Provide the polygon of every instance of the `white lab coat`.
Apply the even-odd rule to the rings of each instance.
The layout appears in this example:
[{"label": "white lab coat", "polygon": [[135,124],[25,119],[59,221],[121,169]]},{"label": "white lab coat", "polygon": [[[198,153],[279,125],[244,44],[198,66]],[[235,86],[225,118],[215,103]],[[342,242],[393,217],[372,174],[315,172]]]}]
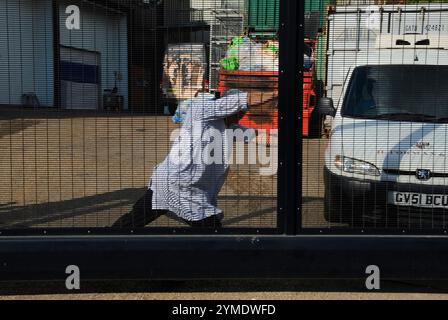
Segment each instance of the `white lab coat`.
[{"label": "white lab coat", "polygon": [[179,135],[174,142],[171,151],[165,160],[155,168],[149,186],[153,193],[152,209],[157,210],[167,210],[188,221],[199,221],[212,216],[220,216],[223,212],[217,206],[217,197],[225,181],[229,166],[229,158],[232,152],[233,141],[229,141],[225,118],[247,110],[247,93],[237,92],[221,99],[197,101],[189,108]]}]

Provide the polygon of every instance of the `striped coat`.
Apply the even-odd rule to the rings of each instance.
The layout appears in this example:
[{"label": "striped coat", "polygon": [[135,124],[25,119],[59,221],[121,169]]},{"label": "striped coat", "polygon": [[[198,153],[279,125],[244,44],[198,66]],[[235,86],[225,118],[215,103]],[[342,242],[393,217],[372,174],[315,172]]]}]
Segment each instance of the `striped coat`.
[{"label": "striped coat", "polygon": [[229,141],[225,120],[228,117],[247,110],[247,93],[238,92],[217,100],[196,101],[188,111],[179,135],[174,141],[171,151],[165,160],[155,168],[149,186],[153,193],[153,210],[168,210],[183,219],[190,221],[198,221],[215,215],[219,216],[223,213],[217,206],[217,197],[225,181],[229,166],[229,159],[232,149],[233,141]]}]

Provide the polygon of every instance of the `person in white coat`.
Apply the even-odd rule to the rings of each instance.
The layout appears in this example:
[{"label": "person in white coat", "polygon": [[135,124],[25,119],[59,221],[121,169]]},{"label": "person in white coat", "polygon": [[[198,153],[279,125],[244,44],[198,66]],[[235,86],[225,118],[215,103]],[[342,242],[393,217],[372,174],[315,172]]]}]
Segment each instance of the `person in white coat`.
[{"label": "person in white coat", "polygon": [[248,94],[237,90],[228,93],[224,98],[213,100],[197,100],[188,110],[179,135],[175,140],[170,152],[164,161],[155,167],[146,194],[134,205],[133,210],[114,223],[113,227],[128,228],[142,228],[154,221],[162,215],[167,215],[180,219],[192,227],[221,228],[221,221],[223,217],[223,211],[217,207],[218,195],[225,181],[229,167],[229,158],[231,154],[234,135],[229,135],[229,131],[241,118],[251,106],[260,106],[277,98],[272,96],[263,96],[259,94]]}]

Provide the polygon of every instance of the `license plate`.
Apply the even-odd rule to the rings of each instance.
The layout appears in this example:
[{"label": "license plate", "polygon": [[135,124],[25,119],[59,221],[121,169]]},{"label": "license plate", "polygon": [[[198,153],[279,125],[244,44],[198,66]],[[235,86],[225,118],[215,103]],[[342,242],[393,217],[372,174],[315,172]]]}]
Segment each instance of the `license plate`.
[{"label": "license plate", "polygon": [[448,209],[448,195],[432,194],[426,194],[403,192],[389,192],[388,203],[398,206],[406,206],[426,208],[444,208]]}]

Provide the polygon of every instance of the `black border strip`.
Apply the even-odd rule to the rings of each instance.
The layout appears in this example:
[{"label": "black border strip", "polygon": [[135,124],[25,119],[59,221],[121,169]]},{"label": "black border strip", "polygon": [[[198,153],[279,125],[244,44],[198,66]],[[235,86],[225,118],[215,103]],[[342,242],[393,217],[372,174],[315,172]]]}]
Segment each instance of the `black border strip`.
[{"label": "black border strip", "polygon": [[204,235],[214,235],[218,236],[233,235],[255,236],[266,235],[281,235],[280,231],[274,228],[244,228],[240,227],[236,228],[228,227],[217,230],[212,228],[170,227],[154,227],[134,229],[126,229],[105,227],[89,228],[36,228],[0,229],[0,237],[36,237],[49,238],[57,236],[61,237],[82,236],[157,236],[164,235],[168,236],[185,235],[191,236]]},{"label": "black border strip", "polygon": [[330,279],[362,279],[367,277],[366,268],[371,265],[379,266],[381,273],[381,279],[390,279],[435,280],[448,278],[448,248],[445,237],[414,237],[312,236],[297,236],[293,237],[277,236],[245,237],[223,236],[127,237],[59,237],[46,239],[38,238],[0,238],[0,281],[23,280],[64,280],[67,276],[65,272],[67,266],[76,264],[80,269],[81,280],[104,280],[159,279],[163,280],[182,279],[254,279],[258,278],[273,279],[301,278]]}]

